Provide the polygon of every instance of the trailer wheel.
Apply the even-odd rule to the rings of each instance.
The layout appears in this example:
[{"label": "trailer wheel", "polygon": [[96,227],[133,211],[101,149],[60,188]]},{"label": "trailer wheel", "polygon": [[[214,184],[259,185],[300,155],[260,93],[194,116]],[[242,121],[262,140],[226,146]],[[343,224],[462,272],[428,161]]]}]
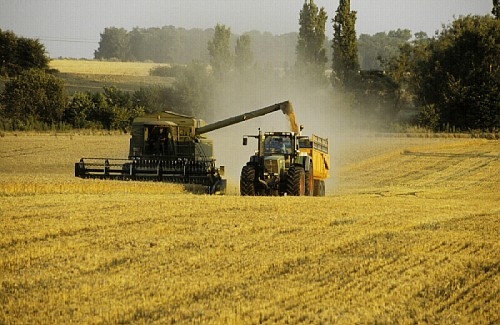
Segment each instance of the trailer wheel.
[{"label": "trailer wheel", "polygon": [[255,186],[255,168],[252,166],[245,165],[242,169],[240,179],[240,192],[241,196],[254,196],[256,195]]},{"label": "trailer wheel", "polygon": [[325,182],[322,180],[314,180],[314,190],[313,195],[316,196],[325,196],[325,191],[326,193],[325,186]]},{"label": "trailer wheel", "polygon": [[299,166],[293,166],[289,168],[286,181],[287,194],[293,196],[303,196],[305,193],[306,184],[304,168]]}]

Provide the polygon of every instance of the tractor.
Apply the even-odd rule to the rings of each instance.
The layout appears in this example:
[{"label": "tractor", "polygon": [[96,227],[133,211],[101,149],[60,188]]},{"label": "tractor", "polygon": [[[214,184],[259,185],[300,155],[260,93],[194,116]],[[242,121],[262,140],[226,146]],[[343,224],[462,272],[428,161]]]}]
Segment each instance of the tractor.
[{"label": "tractor", "polygon": [[257,138],[258,148],[242,169],[240,179],[240,195],[245,196],[265,195],[270,196],[325,196],[325,179],[329,177],[330,161],[328,150],[328,140],[314,135],[312,137],[301,135],[302,125],[300,132],[263,132],[259,129],[258,135],[247,135],[243,137],[243,145],[248,145],[248,138]]}]

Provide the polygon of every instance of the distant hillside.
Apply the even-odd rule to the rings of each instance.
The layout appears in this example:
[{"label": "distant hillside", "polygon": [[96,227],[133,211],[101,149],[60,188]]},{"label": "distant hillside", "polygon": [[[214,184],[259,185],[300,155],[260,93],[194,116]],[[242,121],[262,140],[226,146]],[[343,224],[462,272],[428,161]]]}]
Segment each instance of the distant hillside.
[{"label": "distant hillside", "polygon": [[167,86],[171,85],[174,80],[173,78],[165,77],[150,76],[149,72],[151,68],[166,64],[135,62],[109,62],[93,60],[52,60],[49,64],[49,68],[59,70],[58,76],[65,80],[66,90],[70,95],[78,91],[82,92],[86,91],[93,92],[98,92],[102,91],[104,86],[114,86],[124,91],[135,91],[143,87],[158,85]]}]

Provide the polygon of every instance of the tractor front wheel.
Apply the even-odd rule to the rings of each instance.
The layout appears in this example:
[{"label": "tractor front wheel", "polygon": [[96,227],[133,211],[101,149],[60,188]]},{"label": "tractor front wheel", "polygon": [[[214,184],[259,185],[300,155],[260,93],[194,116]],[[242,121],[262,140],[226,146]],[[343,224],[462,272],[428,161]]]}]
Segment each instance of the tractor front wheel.
[{"label": "tractor front wheel", "polygon": [[247,165],[242,168],[240,179],[240,192],[241,196],[254,196],[256,195],[255,186],[255,168],[252,166]]},{"label": "tractor front wheel", "polygon": [[303,167],[297,166],[291,166],[288,171],[287,176],[286,184],[287,194],[293,196],[301,196],[305,195],[306,185],[305,172]]}]

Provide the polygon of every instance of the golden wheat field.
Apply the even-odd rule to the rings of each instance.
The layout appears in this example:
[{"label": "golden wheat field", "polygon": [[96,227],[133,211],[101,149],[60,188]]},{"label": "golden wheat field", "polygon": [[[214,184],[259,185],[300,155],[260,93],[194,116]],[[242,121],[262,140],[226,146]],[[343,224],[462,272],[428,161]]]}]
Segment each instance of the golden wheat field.
[{"label": "golden wheat field", "polygon": [[352,324],[398,323],[403,324],[500,324],[500,145],[498,141],[475,139],[446,139],[363,137],[331,143],[333,169],[327,197],[241,197],[232,193],[225,196],[194,194],[178,185],[167,184],[74,179],[73,163],[83,156],[126,157],[129,135],[29,134],[6,134],[0,141],[0,324],[135,323],[269,324],[273,323]]},{"label": "golden wheat field", "polygon": [[65,60],[51,60],[49,64],[50,68],[58,70],[60,73],[57,75],[64,80],[66,91],[70,94],[77,92],[93,92],[102,91],[103,87],[109,87],[113,86],[125,91],[136,91],[143,87],[160,86],[169,86],[174,82],[174,78],[168,77],[150,76],[150,69],[161,66],[170,66],[166,64],[141,62],[112,62],[93,60]]},{"label": "golden wheat field", "polygon": [[141,62],[110,62],[94,60],[66,60],[51,60],[49,64],[50,68],[57,69],[62,73],[104,75],[118,75],[145,76],[149,76],[150,70],[153,68],[161,66],[170,66],[169,64]]}]

